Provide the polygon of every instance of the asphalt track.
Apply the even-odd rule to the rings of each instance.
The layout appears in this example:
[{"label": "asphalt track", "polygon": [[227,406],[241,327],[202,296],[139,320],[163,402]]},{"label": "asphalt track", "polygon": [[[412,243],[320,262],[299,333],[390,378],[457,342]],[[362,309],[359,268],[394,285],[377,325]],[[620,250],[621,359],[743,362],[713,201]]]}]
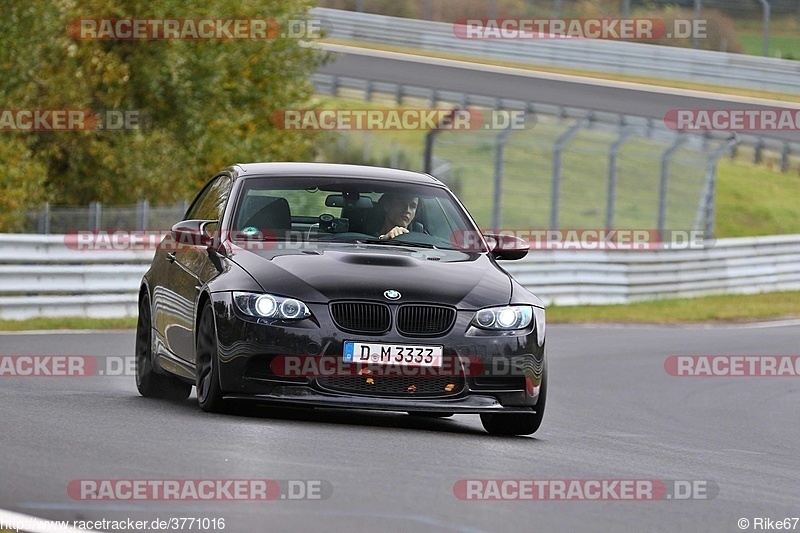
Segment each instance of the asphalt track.
[{"label": "asphalt track", "polygon": [[[322,73],[480,95],[587,109],[651,118],[662,122],[668,110],[683,109],[749,109],[799,108],[798,104],[792,104],[677,89],[667,89],[638,84],[617,82],[545,73],[458,61],[437,59],[406,54],[379,51],[336,45],[323,45],[332,55],[332,61],[318,70]],[[800,131],[759,131],[764,137],[800,142]]]},{"label": "asphalt track", "polygon": [[[132,376],[54,377],[0,377],[2,464],[0,508],[51,519],[165,519],[171,517],[225,517],[227,532],[298,531],[738,531],[738,519],[781,518],[800,516],[800,462],[796,456],[800,439],[800,379],[796,377],[672,377],[663,368],[669,355],[797,355],[800,351],[800,323],[710,327],[614,327],[551,326],[548,330],[550,393],[544,424],[535,437],[497,438],[484,433],[476,416],[459,415],[442,421],[389,413],[281,410],[247,404],[239,416],[202,414],[192,399],[176,403],[139,398]],[[244,479],[326,480],[334,491],[324,500],[251,502],[81,501],[66,493],[72,479]],[[645,501],[462,501],[454,496],[453,486],[462,479],[534,479],[646,479],[707,481],[720,490],[712,499]],[[134,341],[133,331],[62,334],[0,334],[0,355],[132,356]]]}]

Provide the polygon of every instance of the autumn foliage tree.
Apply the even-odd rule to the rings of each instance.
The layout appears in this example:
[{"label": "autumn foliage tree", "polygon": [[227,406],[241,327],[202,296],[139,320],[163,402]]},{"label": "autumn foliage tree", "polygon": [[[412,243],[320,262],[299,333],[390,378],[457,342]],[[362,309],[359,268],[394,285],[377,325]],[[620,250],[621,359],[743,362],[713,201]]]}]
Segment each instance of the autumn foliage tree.
[{"label": "autumn foliage tree", "polygon": [[208,0],[199,4],[175,0],[61,0],[22,2],[3,0],[3,15],[0,19],[0,108],[6,110],[59,109],[136,111],[144,120],[140,129],[115,131],[0,131],[0,230],[12,223],[11,212],[47,200],[60,204],[125,203],[145,198],[161,204],[188,197],[215,171],[234,162],[305,159],[310,153],[313,137],[310,133],[277,131],[269,121],[274,110],[302,106],[314,93],[308,77],[323,60],[321,53],[295,39],[125,40],[76,39],[67,29],[75,19],[267,19],[286,20],[307,18],[313,0]]}]

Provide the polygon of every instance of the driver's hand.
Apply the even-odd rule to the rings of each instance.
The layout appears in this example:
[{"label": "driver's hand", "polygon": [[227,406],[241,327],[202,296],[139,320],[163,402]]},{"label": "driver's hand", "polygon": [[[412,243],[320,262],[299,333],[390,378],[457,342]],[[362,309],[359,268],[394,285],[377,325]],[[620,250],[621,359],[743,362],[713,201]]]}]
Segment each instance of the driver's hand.
[{"label": "driver's hand", "polygon": [[390,239],[409,232],[408,229],[398,226],[396,226],[386,234],[380,236],[380,239],[385,240]]}]

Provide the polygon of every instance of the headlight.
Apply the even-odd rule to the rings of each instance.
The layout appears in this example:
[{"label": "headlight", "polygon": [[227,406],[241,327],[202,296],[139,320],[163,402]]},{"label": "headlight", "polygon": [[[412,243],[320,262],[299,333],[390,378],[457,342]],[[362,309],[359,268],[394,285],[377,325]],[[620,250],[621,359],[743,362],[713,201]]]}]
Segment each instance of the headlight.
[{"label": "headlight", "polygon": [[483,329],[498,330],[514,330],[527,328],[530,324],[532,319],[533,313],[532,307],[527,305],[516,305],[510,306],[487,308],[478,311],[472,321],[473,325]]},{"label": "headlight", "polygon": [[311,315],[310,311],[306,305],[299,300],[292,298],[288,298],[266,294],[262,294],[242,292],[234,292],[233,297],[235,304],[240,311],[248,316],[279,319],[284,320],[297,320],[306,318]]}]

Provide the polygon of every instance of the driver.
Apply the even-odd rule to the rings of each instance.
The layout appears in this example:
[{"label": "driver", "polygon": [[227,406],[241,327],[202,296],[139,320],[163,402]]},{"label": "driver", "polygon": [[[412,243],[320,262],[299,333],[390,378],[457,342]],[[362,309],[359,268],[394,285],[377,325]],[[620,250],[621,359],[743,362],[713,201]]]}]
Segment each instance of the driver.
[{"label": "driver", "polygon": [[408,227],[410,223],[414,220],[419,204],[419,198],[408,194],[392,193],[384,193],[377,203],[385,210],[385,218],[381,228],[379,238],[383,240],[390,239],[409,232]]}]

